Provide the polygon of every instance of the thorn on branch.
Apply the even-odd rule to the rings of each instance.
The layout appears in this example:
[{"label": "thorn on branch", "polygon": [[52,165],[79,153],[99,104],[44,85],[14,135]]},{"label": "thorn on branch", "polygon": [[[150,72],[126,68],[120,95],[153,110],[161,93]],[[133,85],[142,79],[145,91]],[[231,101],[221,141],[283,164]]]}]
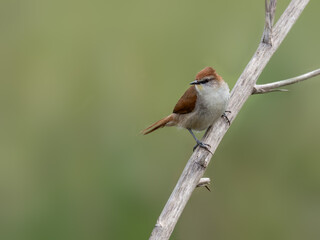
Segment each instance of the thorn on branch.
[{"label": "thorn on branch", "polygon": [[276,6],[277,0],[265,0],[265,25],[262,40],[262,42],[271,46],[272,46],[272,30],[274,21]]},{"label": "thorn on branch", "polygon": [[210,178],[201,178],[199,182],[196,187],[205,187],[205,188],[209,190],[207,191],[211,191],[209,187],[211,181]]}]

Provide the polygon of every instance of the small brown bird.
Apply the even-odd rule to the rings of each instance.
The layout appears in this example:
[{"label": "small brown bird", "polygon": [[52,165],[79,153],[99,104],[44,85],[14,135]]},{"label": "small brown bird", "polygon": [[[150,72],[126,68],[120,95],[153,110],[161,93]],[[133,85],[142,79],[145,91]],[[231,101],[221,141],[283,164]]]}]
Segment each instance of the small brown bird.
[{"label": "small brown bird", "polygon": [[226,109],[230,94],[228,85],[216,72],[212,67],[206,67],[197,74],[195,81],[191,82],[189,88],[179,100],[175,106],[172,114],[158,121],[142,131],[142,134],[146,135],[160,128],[167,126],[175,126],[185,128],[189,131],[195,140],[196,144],[193,149],[194,150],[199,146],[209,151],[210,145],[202,142],[196,138],[192,130],[201,131],[206,129],[212,125],[218,118],[222,116],[227,118],[225,114]]}]

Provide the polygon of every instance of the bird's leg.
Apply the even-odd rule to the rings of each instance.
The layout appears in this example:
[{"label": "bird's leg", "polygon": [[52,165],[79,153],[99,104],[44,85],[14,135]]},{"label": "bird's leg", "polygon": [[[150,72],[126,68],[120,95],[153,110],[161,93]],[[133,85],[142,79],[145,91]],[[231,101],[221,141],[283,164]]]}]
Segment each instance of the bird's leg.
[{"label": "bird's leg", "polygon": [[205,149],[211,153],[212,154],[213,154],[210,150],[209,148],[212,147],[208,144],[204,143],[197,139],[195,135],[194,134],[191,129],[188,129],[188,130],[193,137],[197,143],[193,148],[193,152],[198,146]]},{"label": "bird's leg", "polygon": [[227,115],[225,114],[227,113],[231,113],[231,111],[226,111],[222,114],[221,118],[222,117],[225,119],[229,126],[231,125],[231,123]]}]

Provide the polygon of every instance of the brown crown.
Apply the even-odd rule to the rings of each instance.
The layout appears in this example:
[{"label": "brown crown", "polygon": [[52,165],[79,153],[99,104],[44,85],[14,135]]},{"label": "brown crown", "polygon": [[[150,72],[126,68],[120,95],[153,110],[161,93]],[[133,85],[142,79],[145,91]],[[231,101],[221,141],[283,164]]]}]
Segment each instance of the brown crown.
[{"label": "brown crown", "polygon": [[215,76],[213,77],[217,80],[222,80],[222,77],[218,75],[214,69],[210,67],[206,67],[200,71],[196,76],[196,80],[200,80],[207,76]]}]

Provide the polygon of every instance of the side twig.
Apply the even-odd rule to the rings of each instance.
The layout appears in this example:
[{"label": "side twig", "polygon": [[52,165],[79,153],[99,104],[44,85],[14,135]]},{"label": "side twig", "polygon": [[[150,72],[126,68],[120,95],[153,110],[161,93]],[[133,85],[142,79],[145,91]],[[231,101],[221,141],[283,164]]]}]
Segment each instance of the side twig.
[{"label": "side twig", "polygon": [[318,75],[320,75],[320,69],[318,69],[308,73],[292,78],[275,82],[270,83],[266,84],[256,85],[254,86],[252,94],[260,94],[277,91],[287,91],[289,90],[283,89],[275,89],[277,88],[288,85],[296,83],[309,79]]}]

